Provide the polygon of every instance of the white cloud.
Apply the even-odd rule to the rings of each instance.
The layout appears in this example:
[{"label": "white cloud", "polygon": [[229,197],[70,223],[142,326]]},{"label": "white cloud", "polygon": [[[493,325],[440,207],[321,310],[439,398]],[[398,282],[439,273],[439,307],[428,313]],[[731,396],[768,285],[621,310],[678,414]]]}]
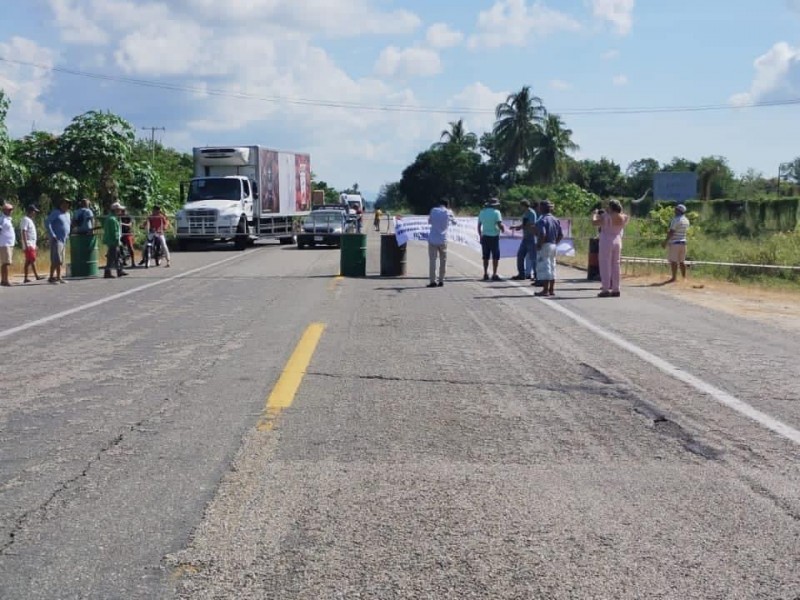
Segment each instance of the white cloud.
[{"label": "white cloud", "polygon": [[335,37],[355,37],[366,34],[401,34],[413,32],[422,24],[420,18],[412,12],[402,9],[388,12],[378,11],[371,0],[304,0],[300,2],[293,0],[228,0],[222,9],[219,0],[182,0],[188,12],[204,18],[243,24],[259,23],[264,25],[272,23],[302,31],[308,34],[321,33]]},{"label": "white cloud", "polygon": [[552,90],[559,91],[566,91],[572,88],[571,84],[563,80],[556,79],[549,81],[548,85]]},{"label": "white cloud", "polygon": [[615,60],[620,57],[620,50],[612,49],[605,52],[601,55],[601,58],[606,61]]},{"label": "white cloud", "polygon": [[419,47],[412,47],[401,49],[394,46],[389,46],[382,51],[375,65],[375,71],[379,76],[388,77],[427,77],[437,75],[442,71],[441,59],[435,50]]},{"label": "white cloud", "polygon": [[635,0],[592,0],[593,13],[596,18],[611,23],[619,35],[626,35],[631,31],[633,24],[633,13]]},{"label": "white cloud", "polygon": [[426,40],[429,46],[440,49],[454,47],[463,42],[464,36],[462,32],[452,29],[446,23],[436,23],[428,28],[426,36]]},{"label": "white cloud", "polygon": [[109,40],[109,35],[93,20],[87,17],[85,10],[80,4],[80,0],[49,0],[51,9],[53,13],[63,41],[71,43],[90,45],[105,45]]},{"label": "white cloud", "polygon": [[582,26],[573,18],[565,13],[551,9],[537,0],[529,6],[526,0],[497,0],[490,9],[479,12],[477,33],[469,38],[469,47],[487,47],[495,48],[508,45],[524,46],[534,38],[561,31],[578,31]]},{"label": "white cloud", "polygon": [[[14,135],[22,135],[30,131],[32,125],[41,130],[56,130],[65,122],[59,113],[52,113],[47,110],[42,97],[50,88],[52,81],[52,71],[4,61],[0,63],[0,89],[4,90],[11,102],[7,123],[10,132]],[[53,66],[55,61],[54,51],[25,38],[13,37],[7,42],[0,42],[0,55],[12,60],[33,63],[49,68]]]},{"label": "white cloud", "polygon": [[456,109],[477,109],[481,111],[463,115],[466,127],[475,133],[491,130],[495,121],[495,110],[498,104],[505,101],[510,93],[503,91],[494,91],[479,81],[467,86],[448,101],[447,106],[453,108],[455,112],[460,112]]},{"label": "white cloud", "polygon": [[613,85],[620,87],[625,86],[629,83],[628,77],[624,74],[620,74],[613,77],[612,80]]},{"label": "white cloud", "polygon": [[785,42],[778,42],[769,51],[755,60],[754,65],[756,73],[749,91],[736,94],[729,99],[734,106],[745,106],[756,102],[782,100],[789,98],[796,98],[800,93],[800,48],[792,46]]}]

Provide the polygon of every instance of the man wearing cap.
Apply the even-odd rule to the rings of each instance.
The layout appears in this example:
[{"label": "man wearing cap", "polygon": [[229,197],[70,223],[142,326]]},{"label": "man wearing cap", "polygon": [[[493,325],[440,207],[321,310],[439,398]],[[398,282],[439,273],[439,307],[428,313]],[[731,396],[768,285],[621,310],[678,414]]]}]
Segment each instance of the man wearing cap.
[{"label": "man wearing cap", "polygon": [[66,283],[62,276],[62,269],[65,259],[65,255],[66,243],[70,232],[71,224],[71,217],[69,211],[71,205],[71,201],[66,199],[61,199],[57,206],[48,216],[45,223],[49,238],[50,244],[50,276],[48,281],[52,284],[59,283]]},{"label": "man wearing cap", "polygon": [[488,269],[489,260],[492,260],[493,270],[492,281],[499,281],[500,278],[497,273],[500,255],[499,237],[501,232],[506,231],[502,222],[502,214],[498,208],[501,202],[496,198],[491,198],[479,213],[477,229],[481,243],[484,273],[483,278],[484,281],[489,280]]},{"label": "man wearing cap", "polygon": [[105,267],[104,278],[114,278],[111,267],[116,268],[118,278],[129,274],[123,270],[118,259],[119,248],[121,244],[121,225],[118,217],[124,208],[120,203],[116,202],[110,206],[110,214],[105,218],[103,228],[104,232],[103,241],[108,250],[106,263]]},{"label": "man wearing cap", "polygon": [[522,239],[517,254],[517,268],[518,272],[516,276],[512,277],[513,280],[520,280],[531,279],[533,273],[535,273],[536,251],[536,241],[535,226],[538,216],[527,199],[523,199],[520,203],[524,212],[521,225],[513,226],[510,228],[517,231],[522,231]]},{"label": "man wearing cap", "polygon": [[663,242],[663,246],[668,249],[668,260],[670,264],[672,278],[666,283],[674,283],[677,279],[677,270],[680,265],[681,274],[684,279],[686,278],[686,266],[685,262],[687,250],[687,233],[691,223],[685,215],[686,211],[686,206],[682,204],[678,204],[675,208],[675,217],[671,220],[666,240]]},{"label": "man wearing cap", "polygon": [[37,231],[33,218],[41,211],[34,205],[28,205],[26,212],[26,216],[23,217],[20,224],[21,244],[24,251],[25,260],[24,271],[24,283],[29,283],[29,270],[32,270],[35,279],[40,280],[44,278],[38,274],[36,267],[37,251]]},{"label": "man wearing cap", "polygon": [[7,287],[11,286],[9,279],[9,270],[13,260],[13,249],[16,242],[16,236],[11,217],[11,213],[14,206],[7,202],[3,202],[2,209],[2,214],[0,214],[0,285]]},{"label": "man wearing cap", "polygon": [[534,294],[538,296],[555,296],[554,288],[556,273],[556,254],[557,246],[563,238],[563,233],[559,220],[552,215],[554,207],[552,202],[544,201],[540,206],[542,215],[536,224],[537,248],[537,283],[543,283],[543,290]]}]

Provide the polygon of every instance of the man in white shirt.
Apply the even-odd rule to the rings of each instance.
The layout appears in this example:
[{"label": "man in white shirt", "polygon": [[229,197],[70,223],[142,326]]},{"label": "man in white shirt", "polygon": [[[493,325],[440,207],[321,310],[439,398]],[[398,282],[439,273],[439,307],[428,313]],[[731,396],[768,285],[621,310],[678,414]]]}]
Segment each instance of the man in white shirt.
[{"label": "man in white shirt", "polygon": [[2,206],[2,214],[0,214],[0,285],[6,287],[10,287],[9,274],[9,269],[13,261],[13,249],[16,242],[16,236],[11,217],[13,205],[5,201]]},{"label": "man in white shirt", "polygon": [[[448,201],[442,200],[439,205],[431,210],[428,221],[430,225],[430,232],[428,238],[429,260],[429,288],[442,287],[446,271],[447,249],[447,231],[450,225],[455,223],[455,217],[448,207]],[[436,277],[436,267],[437,257],[439,261],[439,271],[438,284]]]},{"label": "man in white shirt", "polygon": [[667,283],[675,282],[677,278],[677,271],[679,266],[683,278],[686,279],[686,266],[685,262],[687,250],[687,233],[691,223],[685,215],[686,211],[686,206],[682,204],[678,204],[675,208],[675,215],[670,224],[666,239],[662,245],[668,249],[668,260],[670,264],[672,277]]},{"label": "man in white shirt", "polygon": [[39,275],[36,268],[37,250],[37,233],[35,224],[33,218],[41,211],[34,205],[29,205],[27,208],[26,216],[22,218],[20,225],[21,243],[24,253],[25,258],[24,273],[24,284],[30,281],[28,274],[31,269],[35,279],[40,281],[44,277]]}]

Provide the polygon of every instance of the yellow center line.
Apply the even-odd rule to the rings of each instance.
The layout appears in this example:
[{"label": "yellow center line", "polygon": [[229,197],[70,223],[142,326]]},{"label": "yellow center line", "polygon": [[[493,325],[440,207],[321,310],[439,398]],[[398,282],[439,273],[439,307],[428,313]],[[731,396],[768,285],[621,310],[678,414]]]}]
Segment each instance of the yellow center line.
[{"label": "yellow center line", "polygon": [[273,429],[276,421],[282,411],[291,406],[326,326],[322,323],[313,323],[308,326],[282,371],[281,375],[267,399],[264,413],[257,424],[257,430],[262,431],[269,431]]}]

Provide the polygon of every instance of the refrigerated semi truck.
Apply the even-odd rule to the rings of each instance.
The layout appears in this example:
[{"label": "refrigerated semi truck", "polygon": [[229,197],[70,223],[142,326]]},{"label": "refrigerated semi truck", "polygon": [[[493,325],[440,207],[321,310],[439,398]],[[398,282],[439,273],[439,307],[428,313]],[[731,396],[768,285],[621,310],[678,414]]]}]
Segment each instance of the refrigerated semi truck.
[{"label": "refrigerated semi truck", "polygon": [[275,150],[256,145],[240,146],[197,147],[193,149],[194,176],[189,182],[185,205],[176,215],[176,235],[179,246],[183,248],[194,242],[234,241],[237,248],[242,249],[257,239],[277,239],[283,244],[295,243],[296,221],[310,212],[312,201],[310,155]]}]

